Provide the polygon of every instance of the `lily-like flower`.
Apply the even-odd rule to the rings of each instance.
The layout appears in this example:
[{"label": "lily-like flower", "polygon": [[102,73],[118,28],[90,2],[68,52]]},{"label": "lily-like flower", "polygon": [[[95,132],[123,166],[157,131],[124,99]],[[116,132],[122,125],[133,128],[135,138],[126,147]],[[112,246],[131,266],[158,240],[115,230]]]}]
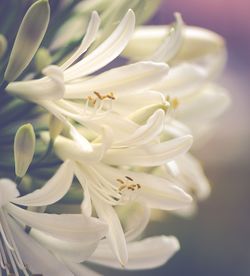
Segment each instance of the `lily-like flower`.
[{"label": "lily-like flower", "polygon": [[[62,197],[67,191],[71,184],[73,176],[70,163],[66,161],[60,168],[54,176],[47,182],[42,190],[38,190],[19,198],[19,193],[14,183],[7,179],[0,179],[1,198],[0,202],[1,226],[1,268],[8,273],[13,273],[18,276],[21,271],[28,276],[28,272],[44,274],[45,275],[54,275],[59,273],[61,275],[71,275],[70,270],[48,251],[52,251],[49,247],[44,248],[34,239],[25,233],[24,228],[25,225],[40,231],[52,239],[57,239],[59,243],[64,245],[61,249],[60,253],[53,252],[59,254],[62,259],[65,255],[69,257],[74,254],[69,252],[68,247],[74,248],[78,248],[78,260],[83,261],[90,256],[95,249],[99,240],[103,237],[107,229],[106,225],[94,218],[87,217],[82,214],[66,214],[58,215],[33,212],[19,207],[15,204],[26,206],[45,206],[48,204],[52,204]],[[44,197],[47,189],[54,192]],[[60,187],[63,179],[64,185]]]}]

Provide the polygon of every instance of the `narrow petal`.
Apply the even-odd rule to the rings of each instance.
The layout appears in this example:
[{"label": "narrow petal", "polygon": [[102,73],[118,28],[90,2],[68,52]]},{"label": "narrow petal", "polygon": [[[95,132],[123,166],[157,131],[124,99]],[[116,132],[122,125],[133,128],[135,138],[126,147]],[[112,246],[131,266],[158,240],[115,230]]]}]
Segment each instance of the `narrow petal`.
[{"label": "narrow petal", "polygon": [[108,150],[104,156],[103,161],[111,165],[127,165],[144,166],[149,167],[161,165],[167,161],[173,159],[182,154],[186,152],[191,146],[193,141],[192,136],[188,135],[182,137],[176,138],[162,143],[156,144],[151,144],[139,147],[132,148],[128,148],[112,149]]},{"label": "narrow petal", "polygon": [[146,144],[151,141],[155,138],[162,132],[164,124],[165,114],[163,110],[157,110],[147,121],[145,125],[138,127],[138,129],[130,136],[124,139],[117,142],[113,145],[113,147],[126,146],[126,147],[138,145],[142,145]]},{"label": "narrow petal", "polygon": [[135,20],[135,16],[132,10],[129,10],[119,25],[109,37],[106,41],[105,41],[97,48],[85,58],[65,71],[65,80],[68,81],[76,79],[80,77],[85,76],[94,72],[103,67],[109,63],[119,55],[125,47],[131,36],[134,30]]},{"label": "narrow petal", "polygon": [[65,61],[60,67],[64,70],[66,69],[76,61],[89,47],[95,39],[96,36],[99,28],[100,23],[100,19],[97,12],[93,11],[95,12],[92,12],[91,18],[85,35],[79,47],[70,58]]},{"label": "narrow petal", "polygon": [[[128,245],[128,249],[129,259],[125,269],[131,270],[146,269],[150,269],[158,267],[162,265],[166,262],[179,250],[180,246],[178,241],[175,237],[169,236],[159,236],[145,239],[141,241],[130,243]],[[110,252],[107,247],[99,247],[92,256],[89,261],[98,264],[120,269],[119,265],[115,261],[115,259]]]},{"label": "narrow petal", "polygon": [[99,220],[94,218],[90,218],[83,215],[73,214],[64,214],[60,215],[50,214],[37,213],[22,209],[12,204],[8,204],[6,207],[9,213],[18,220],[29,226],[33,227],[50,235],[57,238],[65,239],[66,241],[81,242],[85,242],[89,243],[92,239],[93,242],[101,238],[106,234],[107,226]]},{"label": "narrow petal", "polygon": [[136,91],[141,91],[149,88],[161,82],[163,78],[165,78],[168,72],[169,68],[166,64],[162,63],[146,62],[138,62],[140,63],[135,63],[109,70],[99,75],[75,84],[68,84],[66,87],[66,92],[65,97],[71,99],[79,98],[81,99],[89,95],[95,91],[102,93],[114,92],[115,96],[120,96],[118,95],[128,93],[130,94]]},{"label": "narrow petal", "polygon": [[181,47],[183,39],[183,27],[184,23],[183,23],[181,15],[179,13],[175,13],[176,22],[175,26],[171,29],[170,28],[170,32],[165,40],[162,44],[153,54],[153,55],[145,59],[159,62],[167,62],[173,58],[177,53]]},{"label": "narrow petal", "polygon": [[126,242],[123,230],[121,224],[117,215],[112,206],[109,205],[98,200],[94,200],[94,205],[97,213],[99,217],[109,225],[109,230],[107,236],[106,236],[109,243],[112,249],[112,250],[120,263],[121,266],[123,266],[127,263],[128,257]]},{"label": "narrow petal", "polygon": [[58,275],[67,276],[73,276],[73,275],[62,262],[61,262],[54,256],[45,248],[39,244],[36,240],[32,238],[24,232],[22,228],[9,216],[9,224],[11,228],[15,242],[21,254],[22,258],[24,262],[32,273],[35,274],[50,276]]},{"label": "narrow petal", "polygon": [[56,202],[62,198],[66,194],[70,187],[73,179],[73,174],[72,165],[71,161],[66,161],[60,167],[51,179],[40,189],[36,190],[33,192],[24,196],[12,200],[14,203],[27,206],[43,206],[52,204]]}]

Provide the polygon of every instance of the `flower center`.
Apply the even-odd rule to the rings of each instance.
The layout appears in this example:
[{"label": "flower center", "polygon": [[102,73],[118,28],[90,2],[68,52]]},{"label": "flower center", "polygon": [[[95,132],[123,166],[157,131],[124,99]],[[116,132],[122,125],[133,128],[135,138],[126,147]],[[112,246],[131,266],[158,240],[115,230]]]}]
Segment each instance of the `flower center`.
[{"label": "flower center", "polygon": [[112,110],[112,102],[117,98],[113,95],[115,94],[112,92],[106,94],[102,94],[94,90],[93,95],[86,97],[85,99],[84,114],[85,114],[92,117],[94,115],[96,119],[96,116],[101,117],[105,115]]},{"label": "flower center", "polygon": [[128,201],[131,201],[135,199],[137,194],[136,191],[139,191],[137,190],[141,189],[141,184],[137,183],[135,183],[134,179],[128,176],[125,176],[123,180],[119,178],[115,180],[118,182],[119,186],[118,191],[119,189],[119,193],[121,196],[121,200],[120,198],[119,202],[124,203]]}]

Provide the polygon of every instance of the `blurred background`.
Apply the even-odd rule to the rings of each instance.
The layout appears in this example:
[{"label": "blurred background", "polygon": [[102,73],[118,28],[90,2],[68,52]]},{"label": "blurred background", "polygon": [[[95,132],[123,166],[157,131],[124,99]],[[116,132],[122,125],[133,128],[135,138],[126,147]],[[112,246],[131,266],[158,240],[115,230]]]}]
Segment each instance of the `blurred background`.
[{"label": "blurred background", "polygon": [[182,248],[170,262],[156,271],[149,271],[140,275],[151,275],[194,276],[198,275],[207,276],[250,276],[250,241],[249,237],[250,231],[250,161],[250,125],[249,121],[250,115],[250,14],[250,0],[231,1],[225,0],[211,0],[207,1],[193,0],[184,1],[180,0],[164,0],[159,13],[153,19],[158,24],[165,24],[173,20],[173,14],[176,10],[181,13],[186,24],[204,27],[217,32],[226,38],[229,53],[227,66],[223,76],[219,80],[230,92],[232,99],[232,106],[221,118],[213,138],[200,150],[195,153],[201,159],[213,187],[211,197],[200,205],[198,214],[190,220],[175,217],[171,217],[167,222],[164,231],[157,223],[151,226],[158,233],[172,234],[178,237]]},{"label": "blurred background", "polygon": [[[225,37],[229,53],[227,66],[222,77],[218,81],[231,92],[232,102],[231,108],[221,117],[213,137],[203,148],[195,153],[203,163],[207,175],[213,187],[211,197],[206,201],[200,204],[198,213],[195,217],[188,219],[171,216],[166,222],[164,228],[161,223],[153,223],[148,230],[149,233],[173,235],[180,239],[181,250],[164,266],[156,270],[135,272],[130,272],[132,276],[140,275],[199,276],[250,276],[250,185],[249,181],[250,177],[250,129],[249,125],[250,111],[250,18],[250,0],[231,1],[227,0],[209,0],[205,1],[195,0],[163,0],[161,8],[151,21],[155,24],[168,24],[173,21],[173,14],[176,10],[181,13],[186,24],[200,26],[215,31]],[[117,275],[117,271],[107,271],[107,275]],[[125,271],[118,275],[128,275]]]}]

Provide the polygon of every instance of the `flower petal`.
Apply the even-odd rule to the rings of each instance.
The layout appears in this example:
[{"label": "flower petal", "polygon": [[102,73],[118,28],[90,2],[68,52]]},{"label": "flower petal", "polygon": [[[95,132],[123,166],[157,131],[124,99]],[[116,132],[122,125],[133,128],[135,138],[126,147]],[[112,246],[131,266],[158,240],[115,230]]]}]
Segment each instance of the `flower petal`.
[{"label": "flower petal", "polygon": [[[180,248],[178,240],[172,236],[159,236],[145,239],[141,241],[130,243],[128,245],[128,250],[129,258],[128,262],[124,268],[130,270],[145,269],[150,269],[158,267],[162,265],[170,259]],[[101,246],[96,250],[92,256],[89,261],[94,263],[120,269],[119,265],[115,262],[115,258],[113,257],[111,253],[106,246]]]},{"label": "flower petal", "polygon": [[100,19],[97,12],[93,11],[95,12],[92,12],[91,18],[85,35],[79,47],[70,58],[65,61],[60,67],[64,70],[74,63],[83,53],[87,50],[94,40],[97,34],[99,27],[100,23]]},{"label": "flower petal", "polygon": [[138,145],[142,145],[146,144],[151,141],[155,138],[162,132],[164,125],[165,114],[163,110],[158,110],[146,121],[148,122],[144,125],[139,127],[138,128],[133,134],[122,140],[118,141],[114,143],[113,147],[126,146],[126,147]]},{"label": "flower petal", "polygon": [[68,84],[66,87],[66,92],[65,97],[71,99],[79,98],[81,99],[89,95],[94,91],[98,91],[100,93],[105,93],[114,92],[115,96],[120,96],[118,95],[128,93],[130,94],[136,91],[141,91],[149,88],[161,82],[163,78],[167,75],[169,68],[166,64],[162,63],[157,63],[146,61],[147,62],[142,62],[131,64],[113,69],[112,69],[92,78],[72,84]]},{"label": "flower petal", "polygon": [[101,45],[79,62],[71,67],[65,71],[65,80],[68,81],[76,79],[80,77],[85,76],[94,72],[103,67],[109,63],[118,56],[125,47],[131,36],[134,30],[135,20],[135,16],[132,10],[129,10],[122,20],[121,22],[111,35],[110,35],[108,39],[104,41]]},{"label": "flower petal", "polygon": [[18,220],[29,226],[44,232],[54,237],[64,239],[67,241],[80,242],[85,242],[89,243],[92,239],[93,242],[100,239],[105,235],[107,228],[106,224],[97,219],[87,217],[82,214],[64,214],[60,215],[50,214],[37,213],[22,209],[18,207],[13,204],[7,204],[6,207],[9,213]]},{"label": "flower petal", "polygon": [[33,274],[37,274],[49,276],[59,275],[66,276],[73,276],[73,275],[62,262],[61,262],[54,256],[45,248],[39,244],[36,240],[32,238],[24,232],[22,228],[9,216],[9,224],[11,228],[15,242],[21,254],[23,260]]},{"label": "flower petal", "polygon": [[52,204],[56,202],[62,198],[66,194],[70,187],[73,179],[72,162],[68,160],[62,164],[58,170],[50,180],[40,189],[36,190],[33,192],[24,196],[12,200],[14,203],[27,206],[44,206]]},{"label": "flower petal", "polygon": [[59,67],[54,65],[50,65],[43,70],[43,73],[47,76],[40,79],[35,80],[23,81],[12,82],[7,86],[6,90],[12,94],[34,102],[45,100],[57,100],[63,97],[65,91],[63,75],[62,71]]},{"label": "flower petal", "polygon": [[150,167],[157,166],[163,164],[167,161],[175,158],[180,155],[184,153],[191,147],[193,140],[191,135],[187,135],[182,137],[176,138],[162,143],[156,144],[149,144],[144,146],[132,148],[127,148],[111,149],[107,151],[103,158],[103,161],[111,165],[130,165]]},{"label": "flower petal", "polygon": [[98,242],[98,240],[94,241],[95,242],[91,241],[88,243],[74,242],[70,242],[53,237],[35,229],[31,229],[30,235],[35,238],[38,242],[46,248],[47,248],[56,255],[60,256],[60,258],[66,258],[71,261],[79,263],[84,261],[90,257],[95,250],[97,246]]},{"label": "flower petal", "polygon": [[108,204],[102,202],[97,199],[93,200],[96,211],[99,217],[109,225],[109,230],[107,235],[106,236],[109,243],[112,249],[112,250],[120,263],[120,265],[124,266],[127,262],[128,258],[126,242],[123,230],[118,217],[112,206]]}]

